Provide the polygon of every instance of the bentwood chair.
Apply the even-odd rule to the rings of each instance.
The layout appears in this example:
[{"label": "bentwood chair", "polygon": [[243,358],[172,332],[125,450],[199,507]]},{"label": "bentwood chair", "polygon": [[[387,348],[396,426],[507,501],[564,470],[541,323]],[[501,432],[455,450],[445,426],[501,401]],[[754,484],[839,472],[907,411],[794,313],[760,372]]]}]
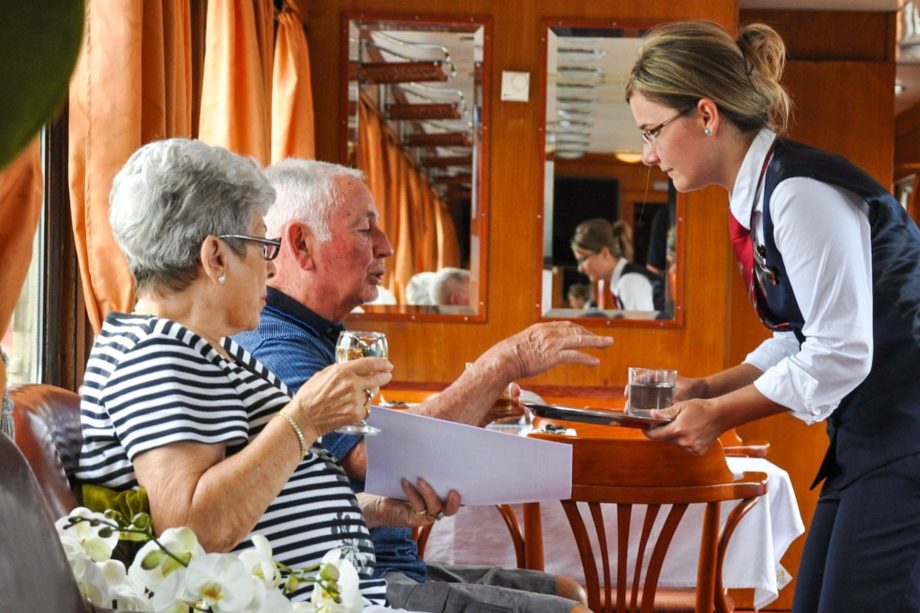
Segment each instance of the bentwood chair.
[{"label": "bentwood chair", "polygon": [[[516,515],[512,507],[506,504],[496,505],[497,510],[501,516],[509,533],[514,549],[518,568],[526,568],[525,540],[524,535],[519,523]],[[424,558],[425,551],[428,539],[435,524],[430,524],[420,529],[416,529],[414,536],[417,543],[419,556]]]},{"label": "bentwood chair", "polygon": [[[575,538],[584,569],[589,606],[596,613],[625,612],[684,611],[725,613],[733,610],[733,603],[725,594],[722,583],[722,568],[728,542],[739,521],[766,491],[767,474],[753,471],[737,478],[727,467],[721,445],[715,445],[701,457],[692,456],[672,445],[635,438],[568,437],[546,434],[530,434],[537,437],[573,445],[573,485],[571,498],[562,502]],[[704,505],[695,588],[665,588],[658,585],[661,569],[674,535],[689,505],[697,503]],[[630,524],[640,508],[644,511],[640,538],[635,551],[630,551]],[[608,549],[604,513],[616,511],[615,548]],[[598,551],[590,538],[580,510],[585,505],[592,520]],[[720,503],[737,500],[724,525],[720,526]],[[665,517],[660,532],[654,529],[659,514]],[[635,571],[628,577],[628,563],[635,560]],[[616,577],[611,576],[611,560],[616,560]]]}]

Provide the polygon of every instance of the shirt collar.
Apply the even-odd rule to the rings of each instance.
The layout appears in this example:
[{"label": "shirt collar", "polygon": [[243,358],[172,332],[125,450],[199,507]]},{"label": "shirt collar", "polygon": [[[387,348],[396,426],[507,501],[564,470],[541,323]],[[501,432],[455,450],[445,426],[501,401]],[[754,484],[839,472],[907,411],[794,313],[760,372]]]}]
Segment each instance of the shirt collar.
[{"label": "shirt collar", "polygon": [[622,276],[624,268],[626,267],[627,261],[625,257],[620,257],[617,264],[614,269],[611,275],[611,287],[615,286],[621,276]]},{"label": "shirt collar", "polygon": [[736,178],[734,188],[730,196],[730,207],[731,213],[743,227],[749,230],[750,220],[758,197],[758,185],[763,165],[772,144],[776,138],[776,133],[766,128],[760,130],[749,147]]},{"label": "shirt collar", "polygon": [[306,306],[276,288],[268,287],[266,307],[272,308],[294,317],[306,323],[314,329],[320,332],[324,338],[334,346],[337,341],[339,333],[345,329],[344,323],[327,320]]}]

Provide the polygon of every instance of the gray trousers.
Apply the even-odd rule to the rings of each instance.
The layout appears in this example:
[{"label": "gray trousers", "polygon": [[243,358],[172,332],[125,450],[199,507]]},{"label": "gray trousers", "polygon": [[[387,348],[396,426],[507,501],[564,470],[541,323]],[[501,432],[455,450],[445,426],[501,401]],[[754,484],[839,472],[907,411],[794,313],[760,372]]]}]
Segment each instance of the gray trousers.
[{"label": "gray trousers", "polygon": [[428,563],[428,580],[420,583],[400,573],[387,573],[384,577],[387,582],[387,599],[391,606],[416,611],[435,613],[489,612],[504,613],[568,613],[576,602],[555,595],[556,581],[554,576],[545,572],[517,569],[506,569],[495,566],[466,566],[432,563]]}]

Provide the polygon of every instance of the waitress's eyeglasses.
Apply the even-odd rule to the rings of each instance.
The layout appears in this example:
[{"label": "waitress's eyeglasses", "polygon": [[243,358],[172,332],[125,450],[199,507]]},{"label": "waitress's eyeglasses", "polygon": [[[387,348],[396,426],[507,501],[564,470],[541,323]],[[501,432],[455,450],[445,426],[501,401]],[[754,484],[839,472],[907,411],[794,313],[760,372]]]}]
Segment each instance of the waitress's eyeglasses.
[{"label": "waitress's eyeglasses", "polygon": [[266,260],[274,260],[279,253],[282,242],[280,239],[270,239],[242,234],[228,234],[226,235],[219,235],[218,238],[222,240],[237,240],[253,242],[259,244],[262,257]]},{"label": "waitress's eyeglasses", "polygon": [[681,111],[670,118],[648,129],[641,131],[641,137],[644,143],[649,146],[653,146],[661,131],[668,125],[677,119],[685,115],[686,111]]}]

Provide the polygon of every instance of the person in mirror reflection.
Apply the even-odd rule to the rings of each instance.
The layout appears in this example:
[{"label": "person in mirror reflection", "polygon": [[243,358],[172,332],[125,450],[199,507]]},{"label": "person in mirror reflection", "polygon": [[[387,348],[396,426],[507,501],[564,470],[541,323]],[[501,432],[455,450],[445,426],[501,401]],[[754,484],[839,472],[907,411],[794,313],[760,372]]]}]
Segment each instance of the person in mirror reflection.
[{"label": "person in mirror reflection", "polygon": [[[263,217],[275,194],[255,162],[198,141],[175,139],[149,143],[134,154],[115,177],[110,198],[110,224],[135,281],[138,299],[133,313],[109,313],[93,347],[81,392],[82,447],[76,479],[120,490],[146,487],[155,532],[184,525],[193,529],[207,552],[251,548],[254,533],[268,538],[276,560],[297,568],[317,565],[328,550],[339,547],[353,551],[365,602],[385,604],[386,583],[375,575],[374,549],[368,526],[430,524],[439,512],[455,513],[460,503],[455,491],[443,502],[425,482],[403,486],[410,503],[368,495],[357,500],[341,467],[315,443],[321,435],[365,416],[369,394],[391,379],[392,366],[386,359],[363,359],[324,368],[290,389],[227,336],[256,326],[281,242],[266,238]],[[313,583],[303,583],[293,599],[309,598]]]},{"label": "person in mirror reflection", "polygon": [[570,308],[577,309],[586,309],[596,307],[591,298],[591,289],[588,284],[580,283],[574,283],[569,286],[566,294],[567,302]]},{"label": "person in mirror reflection", "polygon": [[587,276],[595,284],[599,284],[613,295],[616,305],[608,304],[598,296],[598,308],[638,311],[653,311],[662,309],[664,304],[656,305],[656,291],[661,293],[663,303],[663,279],[641,266],[632,263],[633,246],[631,227],[622,219],[612,223],[601,217],[581,222],[576,228],[570,244],[578,265],[578,271]]},{"label": "person in mirror reflection", "polygon": [[[278,197],[265,219],[269,235],[282,237],[281,251],[276,261],[277,274],[269,280],[268,299],[257,329],[237,335],[237,340],[294,388],[334,361],[334,347],[344,319],[354,306],[374,298],[383,279],[386,261],[394,251],[380,224],[375,204],[359,170],[322,162],[288,159],[267,169],[266,174]],[[392,605],[420,611],[465,610],[515,611],[557,611],[584,610],[584,592],[573,580],[532,571],[426,563],[420,559],[409,528],[372,529],[377,558],[376,574],[387,579],[387,598]],[[570,322],[537,324],[494,345],[467,368],[459,370],[459,378],[443,392],[410,410],[426,415],[481,426],[494,419],[496,400],[512,381],[541,373],[561,364],[597,365],[598,359],[580,350],[609,346],[613,341]],[[324,447],[345,466],[357,491],[362,490],[367,467],[364,441],[361,437],[331,433],[323,437]],[[422,360],[429,350],[423,329],[419,328],[411,350]]]},{"label": "person in mirror reflection", "polygon": [[648,432],[650,439],[672,442],[700,454],[725,430],[758,418],[785,413],[811,424],[825,420],[830,444],[814,483],[824,482],[797,576],[794,612],[920,611],[920,343],[920,230],[885,188],[845,159],[784,138],[791,102],[780,83],[785,53],[783,41],[772,28],[758,23],[741,28],[737,39],[710,21],[661,25],[648,33],[627,83],[626,97],[644,142],[644,163],[661,167],[681,193],[718,185],[727,190],[732,241],[755,309],[774,334],[735,367],[703,378],[679,380],[674,406],[660,412],[674,422]]},{"label": "person in mirror reflection", "polygon": [[463,314],[475,314],[476,310],[470,307],[470,289],[471,275],[468,270],[451,267],[446,267],[437,271],[434,278],[430,289],[433,301],[440,313]]},{"label": "person in mirror reflection", "polygon": [[[437,273],[430,271],[425,271],[412,275],[406,287],[406,300],[409,305],[427,306],[435,304],[431,291],[431,286]],[[383,289],[380,285],[378,292]]]}]

